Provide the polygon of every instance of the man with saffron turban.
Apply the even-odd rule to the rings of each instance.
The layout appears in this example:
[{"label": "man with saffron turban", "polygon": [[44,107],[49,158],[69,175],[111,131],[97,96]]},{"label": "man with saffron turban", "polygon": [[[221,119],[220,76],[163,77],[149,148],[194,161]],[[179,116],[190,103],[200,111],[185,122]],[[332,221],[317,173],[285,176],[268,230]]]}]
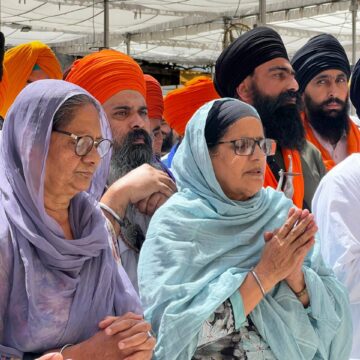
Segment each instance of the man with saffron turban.
[{"label": "man with saffron turban", "polygon": [[164,104],[161,86],[159,82],[155,78],[147,74],[143,74],[146,82],[146,100],[148,111],[148,115],[150,122],[150,126],[153,138],[153,151],[155,156],[159,159],[161,156],[161,149],[163,140],[161,130],[161,123],[163,116]]},{"label": "man with saffron turban", "polygon": [[168,167],[171,168],[172,160],[184,135],[186,126],[188,122],[196,111],[203,105],[208,102],[220,98],[214,87],[213,81],[209,78],[205,76],[198,76],[186,83],[184,87],[173,90],[167,94],[164,100],[164,117],[171,129],[175,130],[179,136],[179,140],[171,149],[169,153],[162,158],[163,163]]},{"label": "man with saffron turban", "polygon": [[[67,81],[74,83],[85,89],[101,103],[109,121],[113,137],[113,150],[108,185],[114,184],[120,177],[143,165],[143,177],[151,177],[159,189],[157,193],[139,203],[129,205],[126,210],[124,220],[115,213],[120,224],[119,244],[122,263],[136,290],[137,288],[137,269],[138,255],[145,238],[146,231],[152,215],[157,208],[163,204],[176,188],[174,183],[167,173],[161,170],[159,164],[153,157],[152,144],[150,133],[150,124],[146,102],[146,85],[144,75],[139,65],[130,57],[120,52],[113,50],[102,50],[75,61],[66,77]],[[107,204],[115,204],[110,207],[110,214],[116,206],[118,196],[124,196],[110,191],[115,186],[111,186],[105,193],[103,198]],[[133,179],[141,185],[141,180],[138,176]],[[104,211],[109,213],[109,208]]]},{"label": "man with saffron turban", "polygon": [[267,136],[277,141],[277,150],[274,156],[268,156],[264,186],[270,186],[284,192],[287,197],[292,199],[297,207],[310,209],[313,196],[318,184],[326,171],[319,152],[313,145],[306,141],[304,128],[301,121],[299,110],[298,84],[296,80],[294,71],[289,61],[288,55],[282,40],[278,33],[272,29],[265,27],[257,27],[243,34],[224,50],[217,60],[215,70],[215,88],[222,97],[234,97],[254,106],[260,115]]},{"label": "man with saffron turban", "polygon": [[350,65],[345,50],[336,38],[329,34],[322,34],[312,38],[301,48],[295,54],[292,60],[292,65],[296,73],[296,78],[299,84],[299,91],[302,96],[304,107],[302,117],[308,141],[312,142],[320,151],[328,171],[352,153],[360,151],[360,132],[348,115],[349,103],[349,95],[348,82],[350,75]]},{"label": "man with saffron turban", "polygon": [[4,61],[4,68],[6,69],[8,80],[8,84],[12,84],[7,88],[5,100],[1,105],[0,114],[3,118],[7,111],[12,104],[16,97],[27,84],[37,80],[46,79],[62,79],[62,74],[61,67],[55,55],[48,46],[39,41],[33,41],[29,43],[19,45],[5,52]]}]

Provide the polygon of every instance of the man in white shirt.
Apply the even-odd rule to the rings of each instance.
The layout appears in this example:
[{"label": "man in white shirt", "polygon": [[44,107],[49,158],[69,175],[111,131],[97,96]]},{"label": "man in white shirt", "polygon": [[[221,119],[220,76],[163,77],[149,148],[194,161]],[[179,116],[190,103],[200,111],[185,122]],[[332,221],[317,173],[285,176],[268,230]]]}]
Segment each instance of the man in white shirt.
[{"label": "man in white shirt", "polygon": [[350,156],[329,172],[322,180],[314,196],[312,207],[319,230],[322,252],[324,259],[333,269],[337,277],[347,288],[349,292],[353,323],[353,338],[352,359],[360,359],[360,220],[359,216],[360,204],[360,152]]}]

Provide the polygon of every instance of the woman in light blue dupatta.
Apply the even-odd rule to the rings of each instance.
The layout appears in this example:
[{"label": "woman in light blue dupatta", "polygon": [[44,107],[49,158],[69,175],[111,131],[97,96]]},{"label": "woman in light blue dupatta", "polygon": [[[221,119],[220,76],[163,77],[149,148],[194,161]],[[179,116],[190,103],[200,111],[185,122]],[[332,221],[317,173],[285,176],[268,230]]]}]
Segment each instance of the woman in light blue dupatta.
[{"label": "woman in light blue dupatta", "polygon": [[154,359],[160,360],[219,359],[286,359],[297,360],[320,359],[348,360],[351,347],[351,334],[352,328],[347,293],[322,260],[315,236],[317,228],[312,215],[306,210],[294,209],[291,201],[271,188],[262,188],[267,155],[274,154],[276,144],[270,139],[265,139],[259,115],[251,106],[234,99],[222,99],[206,104],[197,111],[187,126],[185,136],[174,159],[173,168],[180,191],[169,199],[153,216],[140,256],[138,272],[141,298],[145,311],[145,319],[151,323],[157,337]]}]

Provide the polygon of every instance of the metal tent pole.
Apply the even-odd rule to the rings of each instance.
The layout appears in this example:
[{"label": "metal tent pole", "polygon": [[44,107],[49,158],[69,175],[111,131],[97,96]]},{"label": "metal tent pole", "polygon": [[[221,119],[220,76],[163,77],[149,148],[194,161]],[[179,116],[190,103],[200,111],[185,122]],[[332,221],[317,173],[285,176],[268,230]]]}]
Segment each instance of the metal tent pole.
[{"label": "metal tent pole", "polygon": [[358,7],[357,0],[352,0],[351,8],[352,14],[352,65],[355,65],[357,60],[356,57],[356,29],[357,13]]},{"label": "metal tent pole", "polygon": [[109,2],[108,0],[104,0],[104,42],[103,44],[104,48],[109,48]]},{"label": "metal tent pole", "polygon": [[259,24],[261,25],[265,25],[266,23],[266,0],[259,0]]},{"label": "metal tent pole", "polygon": [[126,41],[125,39],[126,45],[126,54],[129,55],[130,55],[130,49],[131,39],[131,35],[132,34],[128,33],[126,35]]},{"label": "metal tent pole", "polygon": [[[356,55],[356,29],[357,13],[358,7],[357,0],[352,0],[351,2],[351,6],[350,8],[352,12],[352,65],[355,66],[357,60]],[[355,110],[354,106],[350,106],[350,111],[351,115],[355,115]]]}]

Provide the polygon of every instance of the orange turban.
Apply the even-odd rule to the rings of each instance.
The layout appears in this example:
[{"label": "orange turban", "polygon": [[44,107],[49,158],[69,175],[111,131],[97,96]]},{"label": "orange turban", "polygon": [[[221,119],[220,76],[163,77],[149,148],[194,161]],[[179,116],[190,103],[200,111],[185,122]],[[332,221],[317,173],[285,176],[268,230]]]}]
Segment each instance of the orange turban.
[{"label": "orange turban", "polygon": [[146,82],[146,101],[148,109],[149,119],[162,119],[163,115],[164,108],[164,104],[162,92],[160,84],[155,78],[145,73],[144,77]]},{"label": "orange turban", "polygon": [[1,79],[0,86],[0,109],[2,108],[6,100],[6,96],[8,91],[8,78],[6,69],[4,66],[3,70],[2,81]]},{"label": "orange turban", "polygon": [[81,59],[75,61],[65,80],[78,85],[86,90],[90,93],[102,104],[118,92],[125,90],[132,90],[137,91],[143,95],[146,100],[146,87],[143,73],[139,65],[130,57],[118,51],[107,49],[88,55]]},{"label": "orange turban", "polygon": [[198,109],[207,102],[219,98],[219,96],[214,87],[212,80],[204,76],[199,76],[187,82],[183,88],[175,89],[167,94],[164,100],[164,118],[172,129],[174,129],[180,136],[184,136],[185,128],[187,123],[195,112]]},{"label": "orange turban", "polygon": [[3,34],[4,33],[0,32],[0,80],[0,109],[5,102],[5,98],[7,90],[7,83],[8,83],[6,70],[3,66],[4,48],[5,43],[5,39]]},{"label": "orange turban", "polygon": [[62,79],[62,74],[61,67],[55,55],[48,46],[39,41],[33,41],[29,43],[19,45],[6,51],[4,58],[4,68],[6,69],[8,80],[8,88],[6,94],[6,99],[1,108],[1,115],[4,117],[8,109],[12,104],[18,94],[26,85],[28,79],[33,70],[34,66],[37,65],[52,79]]}]

